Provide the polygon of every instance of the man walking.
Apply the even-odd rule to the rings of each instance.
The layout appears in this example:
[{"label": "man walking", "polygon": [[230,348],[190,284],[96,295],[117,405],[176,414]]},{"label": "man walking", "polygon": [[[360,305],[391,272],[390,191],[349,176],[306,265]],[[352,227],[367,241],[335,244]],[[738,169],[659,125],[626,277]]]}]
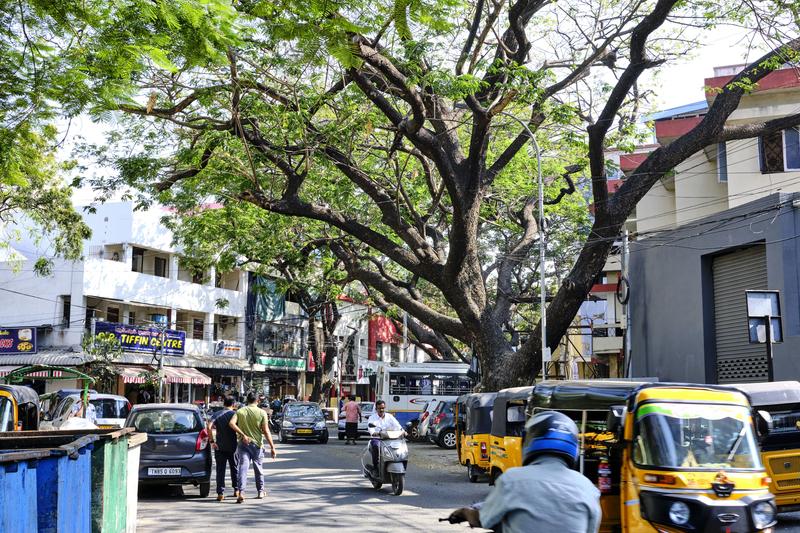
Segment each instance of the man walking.
[{"label": "man walking", "polygon": [[263,410],[257,406],[257,395],[253,392],[249,392],[246,398],[247,405],[236,411],[229,424],[230,428],[240,437],[236,451],[236,458],[238,465],[238,483],[239,493],[237,499],[237,503],[243,502],[249,468],[252,461],[255,472],[255,480],[257,491],[257,500],[265,497],[263,478],[263,453],[264,437],[270,446],[272,459],[276,458],[276,450],[268,426],[267,416]]},{"label": "man walking", "polygon": [[358,424],[362,418],[362,414],[360,406],[355,400],[355,396],[349,396],[349,402],[344,406],[345,416],[346,414],[345,422],[346,444],[356,444],[356,440],[358,437]]},{"label": "man walking", "polygon": [[238,481],[238,467],[235,454],[237,447],[237,435],[230,426],[230,422],[235,414],[233,397],[226,397],[224,401],[225,409],[216,414],[214,418],[208,422],[208,434],[214,436],[213,430],[216,429],[216,436],[211,442],[215,457],[216,468],[217,501],[224,501],[225,475],[226,466],[229,466],[233,496],[238,496],[239,490]]}]

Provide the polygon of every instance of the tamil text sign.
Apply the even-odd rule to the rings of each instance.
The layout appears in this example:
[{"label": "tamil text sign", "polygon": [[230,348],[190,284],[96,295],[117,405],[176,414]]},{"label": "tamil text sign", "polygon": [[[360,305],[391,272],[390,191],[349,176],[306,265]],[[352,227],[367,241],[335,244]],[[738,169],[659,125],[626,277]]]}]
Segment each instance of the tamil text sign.
[{"label": "tamil text sign", "polygon": [[37,352],[37,345],[36,328],[0,328],[0,355],[7,354],[28,354]]},{"label": "tamil text sign", "polygon": [[[124,351],[147,353],[161,352],[161,339],[162,331],[155,328],[144,328],[123,324],[104,322],[97,322],[95,326],[95,333],[111,333],[115,335]],[[164,340],[163,355],[185,355],[185,332],[173,330],[164,330]]]}]

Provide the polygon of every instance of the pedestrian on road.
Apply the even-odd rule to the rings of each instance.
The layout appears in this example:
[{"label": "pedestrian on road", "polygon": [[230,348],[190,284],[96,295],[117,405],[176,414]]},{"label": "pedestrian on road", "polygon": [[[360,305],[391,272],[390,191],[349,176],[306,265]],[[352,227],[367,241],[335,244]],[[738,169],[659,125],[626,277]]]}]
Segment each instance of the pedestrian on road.
[{"label": "pedestrian on road", "polygon": [[348,402],[344,407],[346,417],[345,422],[346,444],[355,444],[358,437],[358,424],[362,418],[362,412],[360,406],[355,400],[355,396],[351,395]]},{"label": "pedestrian on road", "polygon": [[561,412],[545,411],[534,415],[526,424],[526,436],[523,448],[523,467],[511,469],[500,477],[484,503],[454,511],[448,519],[452,524],[467,521],[471,527],[481,527],[505,533],[516,533],[536,531],[561,531],[573,533],[597,533],[601,522],[600,493],[591,481],[574,469],[578,454],[578,429],[574,422]]},{"label": "pedestrian on road", "polygon": [[216,429],[216,436],[210,441],[214,451],[216,466],[216,477],[217,501],[224,501],[225,477],[226,466],[229,467],[232,488],[234,497],[238,497],[239,493],[238,474],[238,466],[236,458],[237,440],[237,435],[230,426],[230,422],[235,414],[234,406],[235,402],[233,397],[226,397],[223,404],[225,409],[216,414],[214,418],[208,422],[208,434],[214,436],[213,430]]},{"label": "pedestrian on road", "polygon": [[269,430],[267,417],[264,411],[257,406],[257,395],[253,392],[249,392],[246,398],[247,405],[236,411],[228,425],[239,437],[236,453],[236,460],[238,464],[238,483],[239,493],[237,499],[237,503],[243,502],[249,468],[252,461],[255,472],[255,480],[257,491],[257,500],[265,497],[263,477],[263,447],[265,437],[270,446],[272,459],[276,459],[276,450]]}]

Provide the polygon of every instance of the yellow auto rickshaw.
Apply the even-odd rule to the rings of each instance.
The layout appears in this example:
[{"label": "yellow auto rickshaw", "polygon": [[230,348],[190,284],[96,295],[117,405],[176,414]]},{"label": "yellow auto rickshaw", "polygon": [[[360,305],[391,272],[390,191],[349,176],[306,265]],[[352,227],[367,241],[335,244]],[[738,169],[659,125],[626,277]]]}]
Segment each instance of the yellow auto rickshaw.
[{"label": "yellow auto rickshaw", "polygon": [[771,480],[770,491],[775,495],[778,512],[787,512],[800,510],[800,482],[797,477],[800,470],[800,381],[782,381],[778,382],[737,384],[736,388],[742,390],[748,397],[753,408],[766,422],[759,436],[762,461]]},{"label": "yellow auto rickshaw", "polygon": [[39,424],[39,398],[36,392],[30,387],[19,385],[10,385],[0,384],[0,432],[6,432],[28,430],[38,430]]},{"label": "yellow auto rickshaw", "polygon": [[474,393],[460,396],[456,404],[457,411],[456,415],[459,446],[458,451],[459,463],[467,467],[468,480],[473,483],[477,482],[482,474],[489,472],[490,468],[490,457],[489,452],[492,421],[492,410],[497,393]]},{"label": "yellow auto rickshaw", "polygon": [[524,433],[526,405],[534,387],[529,386],[504,389],[498,392],[494,400],[492,415],[490,442],[489,484],[493,485],[496,479],[509,469],[522,465],[522,442]]},{"label": "yellow auto rickshaw", "polygon": [[600,532],[732,532],[771,531],[776,515],[775,499],[768,491],[769,480],[761,463],[750,405],[745,395],[734,388],[709,385],[596,380],[592,381],[547,381],[537,384],[529,402],[528,415],[543,410],[558,410],[574,419],[579,429],[579,467],[582,473],[596,483],[601,493],[602,521]]}]

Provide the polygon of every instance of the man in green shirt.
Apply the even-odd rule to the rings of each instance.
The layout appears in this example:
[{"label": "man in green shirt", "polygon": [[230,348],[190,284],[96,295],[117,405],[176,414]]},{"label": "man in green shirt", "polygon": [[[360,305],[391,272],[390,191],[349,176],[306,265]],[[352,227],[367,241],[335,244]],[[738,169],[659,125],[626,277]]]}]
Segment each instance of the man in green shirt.
[{"label": "man in green shirt", "polygon": [[258,492],[257,499],[262,499],[265,495],[263,483],[263,472],[262,465],[264,457],[263,448],[265,437],[270,446],[272,459],[276,458],[276,450],[268,426],[266,413],[257,404],[257,396],[253,391],[247,394],[246,401],[247,405],[239,409],[232,418],[229,425],[239,437],[236,453],[238,468],[239,492],[237,503],[243,503],[247,477],[251,461],[254,467],[256,487]]}]

